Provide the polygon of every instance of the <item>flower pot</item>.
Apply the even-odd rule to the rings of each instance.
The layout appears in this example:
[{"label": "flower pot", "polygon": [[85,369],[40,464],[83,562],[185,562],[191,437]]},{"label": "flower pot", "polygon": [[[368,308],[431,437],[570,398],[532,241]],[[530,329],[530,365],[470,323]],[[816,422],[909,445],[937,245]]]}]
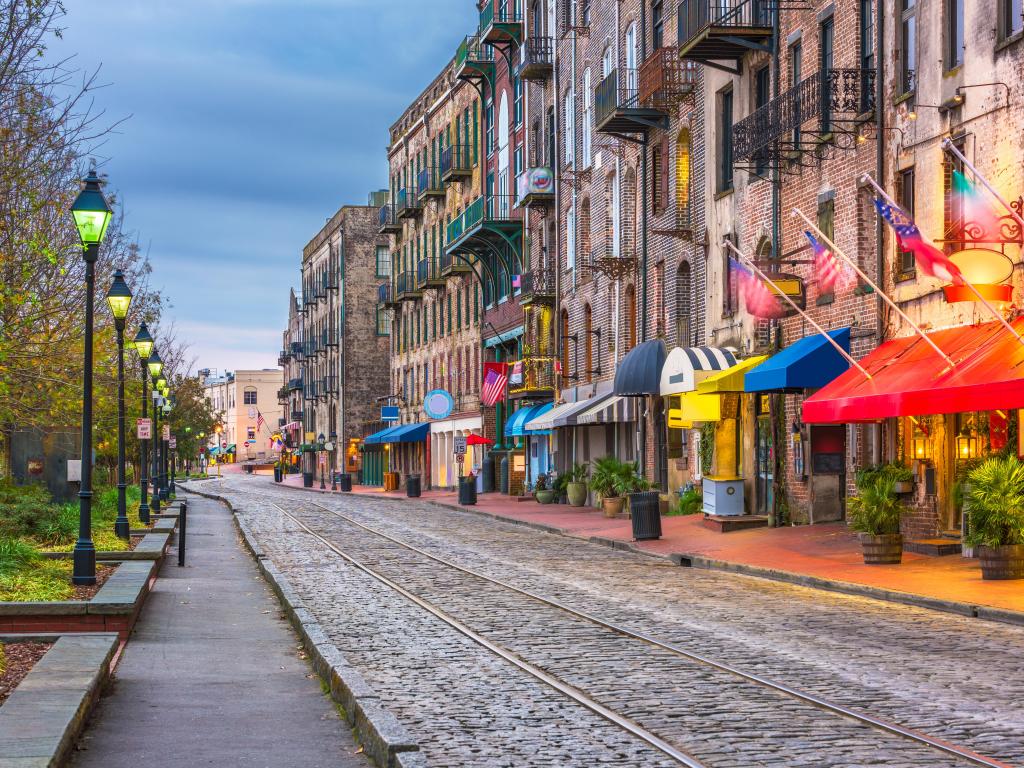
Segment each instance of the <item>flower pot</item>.
[{"label": "flower pot", "polygon": [[860,532],[859,537],[862,545],[864,564],[900,564],[902,559],[903,543],[902,534],[890,534],[874,535]]},{"label": "flower pot", "polygon": [[905,494],[913,492],[914,486],[913,481],[895,481],[893,488],[895,494]]},{"label": "flower pot", "polygon": [[534,493],[539,504],[552,504],[555,498],[556,492],[552,490],[539,490]]},{"label": "flower pot", "polygon": [[1004,545],[996,547],[979,546],[979,552],[983,580],[1001,580],[1020,579],[1024,578],[1024,545]]},{"label": "flower pot", "polygon": [[581,507],[586,504],[588,493],[587,485],[583,483],[569,482],[566,487],[566,492],[570,505],[574,507]]},{"label": "flower pot", "polygon": [[602,510],[606,518],[615,518],[622,512],[625,500],[623,497],[607,497],[602,499]]}]

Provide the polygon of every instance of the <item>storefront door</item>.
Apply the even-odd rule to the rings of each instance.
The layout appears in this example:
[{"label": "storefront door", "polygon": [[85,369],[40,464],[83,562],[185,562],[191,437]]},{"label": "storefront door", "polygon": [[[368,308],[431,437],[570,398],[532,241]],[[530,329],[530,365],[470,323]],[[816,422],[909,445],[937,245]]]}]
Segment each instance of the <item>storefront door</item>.
[{"label": "storefront door", "polygon": [[770,515],[773,507],[773,482],[774,450],[771,420],[769,416],[759,416],[757,421],[756,468],[756,515]]},{"label": "storefront door", "polygon": [[811,523],[833,522],[845,519],[845,426],[811,426]]}]

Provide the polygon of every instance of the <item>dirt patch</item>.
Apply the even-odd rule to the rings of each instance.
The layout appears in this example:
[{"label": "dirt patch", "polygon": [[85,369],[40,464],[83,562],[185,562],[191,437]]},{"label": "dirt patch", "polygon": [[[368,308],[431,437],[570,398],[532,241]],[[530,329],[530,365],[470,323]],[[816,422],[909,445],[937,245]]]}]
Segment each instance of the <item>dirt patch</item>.
[{"label": "dirt patch", "polygon": [[14,643],[0,644],[0,706],[50,647],[53,643],[33,642],[18,642]]},{"label": "dirt patch", "polygon": [[93,585],[75,585],[73,589],[73,595],[68,599],[78,601],[82,601],[91,600],[110,577],[116,569],[116,566],[97,564],[96,569],[96,583]]},{"label": "dirt patch", "polygon": [[142,540],[144,536],[138,535],[132,535],[130,539],[128,547],[129,550],[134,550]]}]

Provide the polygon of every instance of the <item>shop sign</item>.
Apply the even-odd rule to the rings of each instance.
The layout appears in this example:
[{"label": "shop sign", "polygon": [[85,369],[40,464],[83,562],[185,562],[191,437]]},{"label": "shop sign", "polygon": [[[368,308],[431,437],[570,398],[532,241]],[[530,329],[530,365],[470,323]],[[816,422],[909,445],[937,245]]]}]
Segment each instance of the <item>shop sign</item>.
[{"label": "shop sign", "polygon": [[454,400],[450,393],[443,389],[436,389],[427,393],[424,399],[423,407],[427,416],[432,419],[447,419],[451,414],[454,407]]},{"label": "shop sign", "polygon": [[384,422],[395,422],[399,421],[400,417],[399,407],[390,405],[388,406],[382,406],[380,413],[380,420]]},{"label": "shop sign", "polygon": [[142,440],[147,440],[152,438],[152,420],[149,418],[137,418],[137,439]]},{"label": "shop sign", "polygon": [[669,409],[667,421],[668,427],[674,429],[691,429],[693,426],[692,422],[685,420],[683,410],[679,408],[672,408],[674,409]]},{"label": "shop sign", "polygon": [[175,450],[177,444],[176,437],[172,436],[169,440],[169,449],[171,450]]},{"label": "shop sign", "polygon": [[170,426],[165,424],[162,428],[162,439],[166,441],[170,439]]},{"label": "shop sign", "polygon": [[767,394],[758,394],[758,411],[759,415],[766,416],[770,416],[770,396]]}]

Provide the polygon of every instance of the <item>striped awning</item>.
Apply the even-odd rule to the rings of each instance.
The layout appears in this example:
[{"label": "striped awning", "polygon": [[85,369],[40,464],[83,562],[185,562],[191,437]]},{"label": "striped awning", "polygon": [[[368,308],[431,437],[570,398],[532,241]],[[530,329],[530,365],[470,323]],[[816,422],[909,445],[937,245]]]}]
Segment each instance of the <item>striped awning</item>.
[{"label": "striped awning", "polygon": [[737,364],[734,354],[729,349],[712,347],[692,347],[686,348],[676,347],[669,354],[662,369],[659,393],[663,396],[674,395],[695,390],[698,382],[715,372],[725,370]]},{"label": "striped awning", "polygon": [[561,404],[546,412],[533,418],[524,425],[527,432],[534,432],[569,426],[577,425],[577,417],[585,411],[614,396],[610,393],[606,394],[593,398]]},{"label": "striped awning", "polygon": [[617,423],[625,423],[637,420],[636,398],[624,396],[615,396],[610,399],[597,404],[580,414],[577,419],[577,424],[582,425]]},{"label": "striped awning", "polygon": [[281,427],[282,430],[290,430],[301,429],[302,425],[301,421],[294,421],[286,424]]}]

